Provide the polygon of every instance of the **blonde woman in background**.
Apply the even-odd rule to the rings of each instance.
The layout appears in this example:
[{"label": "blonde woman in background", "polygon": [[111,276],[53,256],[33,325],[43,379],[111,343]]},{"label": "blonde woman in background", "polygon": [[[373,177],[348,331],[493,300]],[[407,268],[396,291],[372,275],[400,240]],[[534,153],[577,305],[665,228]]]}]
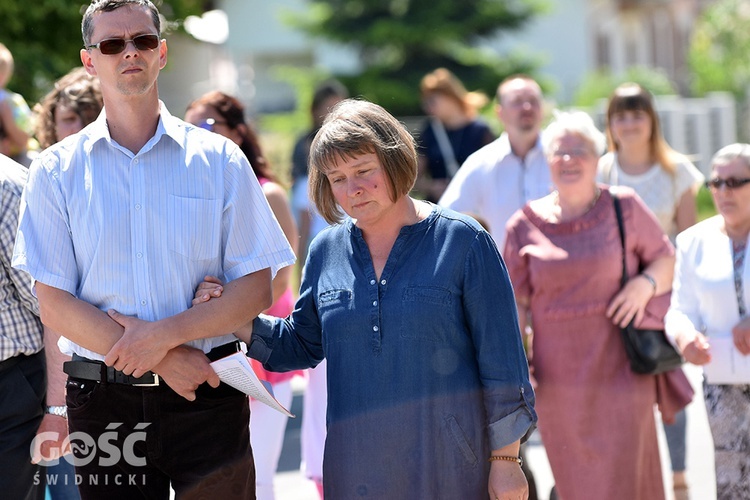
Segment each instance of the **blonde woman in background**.
[{"label": "blonde woman in background", "polygon": [[[637,83],[624,83],[615,89],[609,101],[606,118],[606,130],[609,152],[599,160],[600,181],[606,184],[632,187],[658,219],[662,229],[673,243],[677,234],[696,223],[696,194],[704,178],[700,172],[687,158],[670,147],[664,139],[651,93]],[[687,489],[685,456],[687,420],[684,409],[676,415],[674,424],[664,424],[673,474],[673,488],[677,500],[687,499]]]},{"label": "blonde woman in background", "polygon": [[609,152],[599,160],[599,181],[611,185],[623,185],[633,188],[656,216],[664,232],[674,241],[676,234],[696,223],[696,196],[704,177],[688,158],[672,149],[663,137],[658,116],[654,106],[653,98],[649,91],[636,83],[626,83],[619,86],[610,97],[606,118],[606,131]]},{"label": "blonde woman in background", "polygon": [[477,117],[478,110],[488,103],[488,98],[483,94],[476,92],[468,92],[458,78],[446,68],[439,68],[423,77],[420,85],[423,107],[429,118],[419,136],[418,178],[415,189],[424,195],[429,201],[437,202],[456,172],[467,158],[474,152],[493,141],[495,137],[488,125]]}]

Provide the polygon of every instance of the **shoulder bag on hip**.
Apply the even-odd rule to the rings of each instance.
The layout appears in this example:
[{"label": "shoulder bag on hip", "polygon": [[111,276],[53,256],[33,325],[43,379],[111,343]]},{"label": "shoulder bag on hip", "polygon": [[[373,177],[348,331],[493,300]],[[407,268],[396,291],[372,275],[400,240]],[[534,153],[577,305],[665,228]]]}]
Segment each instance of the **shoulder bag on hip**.
[{"label": "shoulder bag on hip", "polygon": [[[653,297],[647,305],[645,315],[648,320],[648,325],[639,325],[645,328],[636,328],[634,318],[625,328],[621,328],[621,334],[631,368],[635,373],[644,374],[659,374],[679,367],[683,362],[681,355],[666,336],[663,323],[664,318],[669,306],[670,292]],[[614,191],[610,189],[613,199],[622,248],[622,267],[621,288],[628,282],[626,262],[625,231],[620,202]]]}]

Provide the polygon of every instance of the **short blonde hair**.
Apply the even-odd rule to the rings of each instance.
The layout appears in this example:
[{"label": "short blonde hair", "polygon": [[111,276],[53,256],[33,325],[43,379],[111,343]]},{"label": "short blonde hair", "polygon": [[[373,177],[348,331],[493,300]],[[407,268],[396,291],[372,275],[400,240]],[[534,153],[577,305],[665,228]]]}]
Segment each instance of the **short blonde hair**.
[{"label": "short blonde hair", "polygon": [[431,94],[442,94],[452,99],[459,104],[467,115],[471,116],[475,116],[480,108],[486,105],[489,101],[486,95],[480,92],[468,92],[461,81],[451,72],[445,68],[439,68],[421,78],[420,89],[423,96]]},{"label": "short blonde hair", "polygon": [[309,194],[321,216],[330,224],[340,223],[346,216],[335,200],[329,181],[326,174],[338,161],[357,157],[364,154],[375,153],[385,173],[388,182],[391,199],[395,201],[408,194],[413,187],[417,176],[417,157],[415,141],[404,125],[379,105],[362,100],[346,99],[336,105],[326,118],[311,144],[309,160]]},{"label": "short blonde hair", "polygon": [[0,88],[6,87],[14,71],[14,59],[9,49],[4,44],[0,43]]},{"label": "short blonde hair", "polygon": [[723,147],[713,155],[710,164],[712,170],[717,166],[728,164],[736,159],[740,159],[744,163],[746,167],[750,168],[750,144],[742,143],[734,143]]},{"label": "short blonde hair", "polygon": [[590,143],[597,155],[603,154],[607,144],[605,135],[598,129],[590,115],[582,111],[555,111],[553,120],[549,124],[542,134],[542,144],[546,157],[551,153],[550,149],[554,141],[567,134],[574,134],[579,136]]}]

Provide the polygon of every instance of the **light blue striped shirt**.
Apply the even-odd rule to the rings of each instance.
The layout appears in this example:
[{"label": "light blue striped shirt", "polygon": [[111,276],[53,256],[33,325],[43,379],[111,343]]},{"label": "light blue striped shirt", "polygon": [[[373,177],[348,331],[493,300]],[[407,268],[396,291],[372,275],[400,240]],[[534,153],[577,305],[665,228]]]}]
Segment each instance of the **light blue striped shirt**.
[{"label": "light blue striped shirt", "polygon": [[[248,161],[236,145],[217,134],[193,126],[171,116],[161,102],[161,117],[155,134],[136,155],[115,142],[109,135],[105,110],[89,127],[44,151],[33,163],[21,203],[20,219],[13,260],[14,267],[28,271],[35,280],[66,291],[104,311],[111,309],[152,322],[189,309],[195,289],[206,275],[220,276],[226,282],[269,267],[274,276],[277,270],[294,262],[295,256],[271,210]],[[60,343],[61,351],[100,360],[104,357],[63,338]],[[227,336],[200,340],[190,343],[205,352],[234,338]]]}]

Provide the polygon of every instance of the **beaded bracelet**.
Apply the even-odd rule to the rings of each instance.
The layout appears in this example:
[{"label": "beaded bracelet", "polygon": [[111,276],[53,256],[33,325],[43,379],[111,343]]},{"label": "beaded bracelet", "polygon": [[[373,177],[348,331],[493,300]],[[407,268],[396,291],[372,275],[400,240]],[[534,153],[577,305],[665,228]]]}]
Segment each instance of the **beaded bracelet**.
[{"label": "beaded bracelet", "polygon": [[519,457],[515,456],[505,456],[491,455],[488,460],[489,462],[498,461],[509,461],[516,462],[521,468],[523,465],[523,459]]},{"label": "beaded bracelet", "polygon": [[650,274],[643,272],[639,274],[641,276],[647,280],[651,285],[653,289],[653,294],[656,294],[657,284],[655,280]]}]

